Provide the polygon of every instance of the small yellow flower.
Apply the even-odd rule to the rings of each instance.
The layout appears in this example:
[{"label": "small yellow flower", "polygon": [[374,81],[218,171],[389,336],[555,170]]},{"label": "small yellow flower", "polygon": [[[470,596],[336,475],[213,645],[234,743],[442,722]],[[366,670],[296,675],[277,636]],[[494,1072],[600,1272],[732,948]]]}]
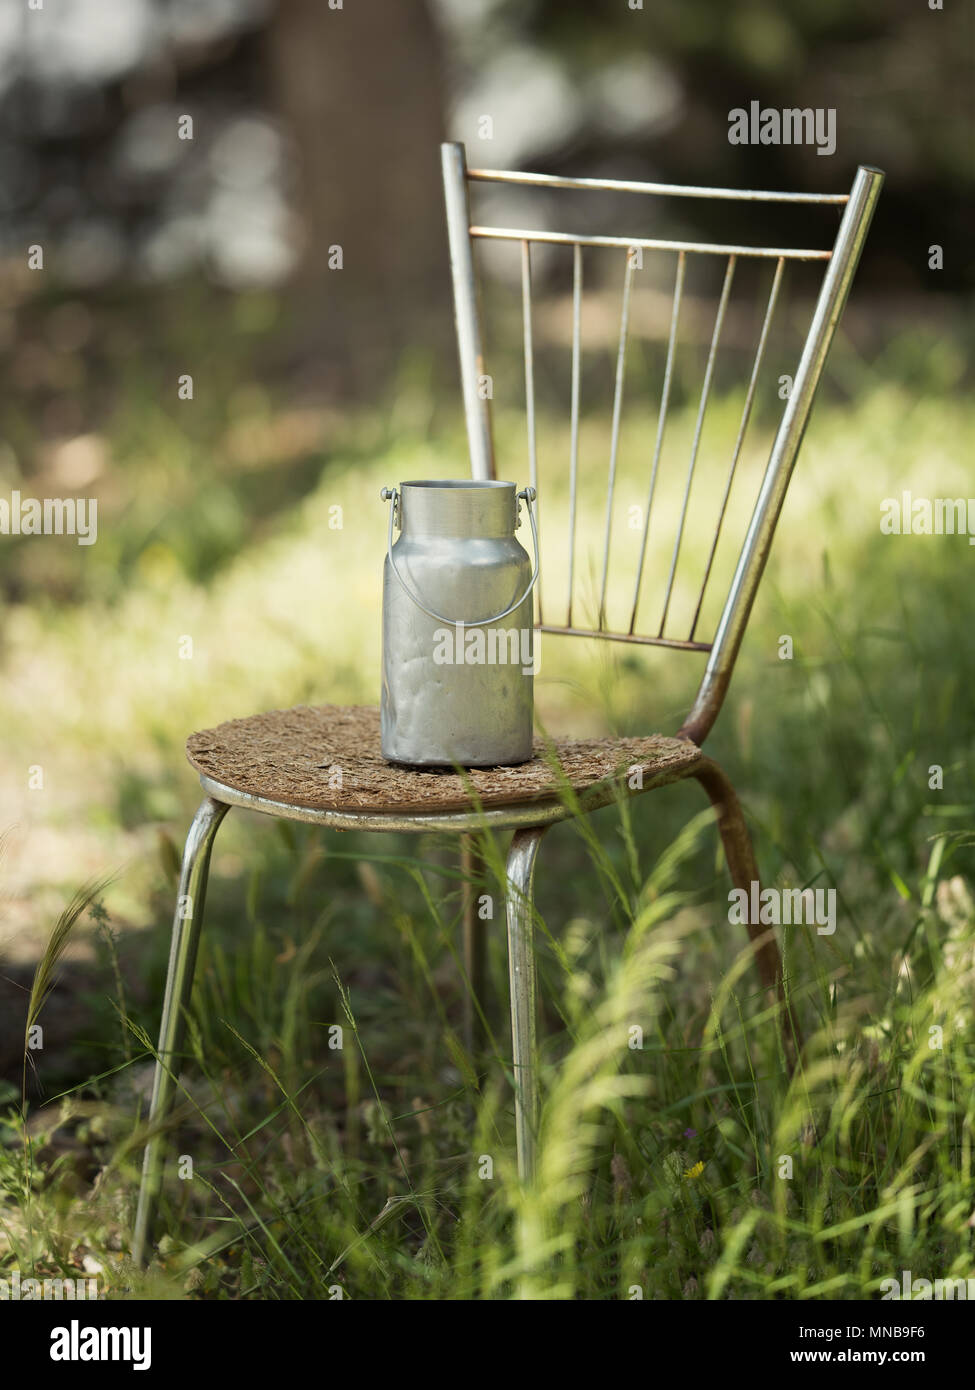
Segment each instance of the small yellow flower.
[{"label": "small yellow flower", "polygon": [[685,1170],[684,1177],[691,1180],[697,1179],[703,1172],[705,1165],[704,1161],[700,1161],[690,1168]]}]

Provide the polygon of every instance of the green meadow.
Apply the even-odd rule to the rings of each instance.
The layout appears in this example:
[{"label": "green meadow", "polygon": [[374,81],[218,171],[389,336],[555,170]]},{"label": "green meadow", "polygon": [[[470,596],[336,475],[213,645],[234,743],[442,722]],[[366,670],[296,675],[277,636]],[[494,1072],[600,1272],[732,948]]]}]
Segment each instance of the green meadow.
[{"label": "green meadow", "polygon": [[[879,1296],[883,1279],[972,1276],[975,1117],[975,641],[966,536],[887,535],[881,530],[882,502],[913,496],[968,498],[975,415],[960,341],[903,327],[867,363],[845,339],[817,404],[733,681],[707,750],[729,771],[748,813],[764,885],[836,891],[836,932],[780,927],[790,995],[806,1036],[802,1065],[790,1077],[741,926],[729,921],[730,887],[711,813],[694,783],[662,789],[555,827],[542,843],[536,880],[544,1108],[537,1184],[525,1189],[515,1176],[501,836],[491,846],[485,891],[494,903],[489,948],[491,1042],[484,1057],[463,1047],[464,979],[459,957],[463,885],[455,841],[447,837],[330,832],[232,811],[216,841],[180,1103],[172,1123],[160,1246],[146,1273],[128,1259],[181,844],[201,792],[182,754],[188,733],[223,720],[296,703],[378,703],[385,508],[380,489],[416,477],[459,477],[466,471],[457,393],[435,387],[422,359],[406,363],[382,411],[291,402],[263,385],[251,357],[274,307],[242,296],[207,331],[236,344],[197,367],[193,402],[178,402],[179,318],[159,322],[166,348],[151,371],[119,331],[106,337],[109,397],[100,424],[68,444],[40,443],[25,408],[6,405],[0,490],[99,497],[98,542],[4,537],[2,972],[13,980],[0,1085],[0,1275],[97,1278],[107,1297],[302,1299],[852,1299]],[[703,656],[544,634],[535,707],[553,735],[676,732],[700,678]],[[635,358],[612,509],[608,612],[626,630],[655,434],[658,354]],[[682,636],[692,618],[734,439],[742,394],[718,380],[691,493],[670,618]],[[545,621],[563,621],[568,597],[568,418],[544,392],[538,424]],[[655,623],[672,556],[697,397],[679,389],[664,444],[638,614]],[[584,411],[573,606],[591,619],[598,607],[610,419],[605,399]],[[711,636],[775,423],[775,364],[746,441],[702,609],[701,629]],[[528,453],[515,389],[496,399],[499,475],[527,483]],[[69,385],[100,402],[107,364]],[[19,1057],[27,1023],[41,1024],[45,1046]]]}]

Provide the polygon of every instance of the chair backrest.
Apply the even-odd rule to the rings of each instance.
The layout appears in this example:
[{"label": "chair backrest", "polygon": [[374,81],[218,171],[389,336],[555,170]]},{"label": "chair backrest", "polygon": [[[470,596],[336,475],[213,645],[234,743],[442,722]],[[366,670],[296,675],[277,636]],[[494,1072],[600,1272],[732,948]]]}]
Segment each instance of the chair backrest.
[{"label": "chair backrest", "polygon": [[[557,176],[468,168],[463,144],[443,144],[442,161],[461,381],[473,477],[487,479],[495,476],[491,413],[474,260],[474,242],[489,239],[520,243],[524,370],[530,483],[537,488],[536,406],[531,251],[536,243],[571,247],[572,279],[568,553],[568,602],[554,619],[549,600],[540,591],[534,623],[539,630],[709,653],[704,676],[680,735],[702,744],[724,699],[829,349],[849,292],[884,177],[877,168],[859,167],[849,195],[763,192]],[[844,209],[833,249],[788,248],[570,233],[485,225],[471,222],[470,184],[474,182],[746,202],[836,205]],[[633,273],[645,250],[676,256],[667,351],[661,388],[628,628],[607,622],[607,589]],[[775,266],[751,370],[689,632],[674,633],[671,602],[716,360],[736,266],[744,258],[758,258]],[[616,352],[605,513],[601,520],[602,558],[597,584],[598,617],[587,625],[573,613],[573,574],[576,550],[580,407],[581,313],[584,247],[617,248],[624,260],[618,348]],[[701,610],[755,398],[756,388],[787,261],[822,261],[825,271],[792,385],[784,405],[727,596],[712,640],[702,640],[698,632]],[[658,620],[645,629],[639,621],[641,585],[668,412],[688,257],[723,257],[725,270],[703,377],[692,439]]]}]

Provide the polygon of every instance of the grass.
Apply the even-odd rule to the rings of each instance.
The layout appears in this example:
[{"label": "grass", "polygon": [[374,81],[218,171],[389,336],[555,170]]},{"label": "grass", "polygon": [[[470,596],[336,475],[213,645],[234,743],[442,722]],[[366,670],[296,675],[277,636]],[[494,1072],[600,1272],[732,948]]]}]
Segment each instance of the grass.
[{"label": "grass", "polygon": [[[802,1069],[789,1081],[774,1020],[728,910],[728,884],[711,819],[695,786],[676,786],[553,829],[542,844],[537,891],[544,1108],[537,1187],[516,1184],[499,858],[481,887],[492,903],[490,1055],[469,1057],[462,1042],[463,979],[457,955],[462,889],[453,842],[441,837],[335,835],[233,813],[218,836],[157,1259],[142,1275],[127,1260],[179,847],[197,796],[179,750],[189,730],[279,704],[376,700],[379,663],[377,589],[384,520],[379,487],[408,477],[461,474],[464,441],[411,377],[382,420],[285,410],[253,387],[198,419],[129,393],[99,440],[106,454],[100,542],[82,558],[69,552],[5,618],[4,782],[14,813],[33,827],[10,835],[5,870],[38,971],[36,1002],[60,973],[49,1008],[88,970],[84,1010],[59,1038],[54,1018],[21,1093],[19,1068],[0,1095],[0,1269],[66,1277],[95,1270],[108,1296],[259,1298],[842,1299],[877,1296],[884,1278],[972,1275],[975,927],[972,869],[975,653],[965,538],[881,536],[879,503],[888,495],[968,496],[964,448],[975,426],[972,403],[935,380],[927,394],[880,364],[871,372],[847,350],[811,428],[730,695],[708,748],[733,776],[749,814],[765,884],[836,888],[837,932],[781,928],[790,987],[808,1039]],[[701,659],[546,638],[536,703],[553,732],[671,732],[690,703]],[[630,507],[641,503],[653,414],[622,440],[610,611],[627,616]],[[540,490],[547,576],[557,582],[568,498],[556,481]],[[727,527],[745,516],[770,423],[761,415]],[[583,532],[576,603],[592,605],[602,531]],[[511,477],[525,478],[517,421],[499,403],[499,450]],[[707,551],[703,527],[682,549],[676,616],[693,611],[690,569]],[[605,413],[584,421],[585,476],[605,470]],[[655,539],[643,593],[650,612],[671,552]],[[691,401],[674,417],[671,457],[684,459],[694,420]],[[546,418],[541,466],[549,478],[567,441]],[[707,447],[697,485],[706,506],[725,463]],[[729,392],[716,401],[715,430],[732,427],[741,401]],[[86,914],[76,884],[115,873]],[[44,767],[43,789],[25,792],[24,764]],[[44,928],[71,902],[45,953]],[[20,542],[35,577],[41,561]]]}]

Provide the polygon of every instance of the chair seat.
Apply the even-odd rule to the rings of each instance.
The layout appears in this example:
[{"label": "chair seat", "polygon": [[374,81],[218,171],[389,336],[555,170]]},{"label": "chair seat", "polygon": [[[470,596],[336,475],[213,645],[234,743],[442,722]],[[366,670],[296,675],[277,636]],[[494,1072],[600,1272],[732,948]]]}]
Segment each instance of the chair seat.
[{"label": "chair seat", "polygon": [[[189,762],[205,778],[221,787],[265,802],[345,816],[360,814],[436,814],[468,812],[478,804],[486,809],[557,800],[560,781],[541,740],[536,740],[533,760],[520,766],[470,770],[465,776],[443,769],[415,770],[386,762],[380,750],[380,714],[375,707],[325,705],[278,710],[231,721],[191,735],[186,746]],[[655,736],[572,741],[555,739],[551,744],[566,781],[577,793],[625,779],[629,768],[641,767],[643,787],[677,779],[702,758],[698,747],[684,740]]]}]

